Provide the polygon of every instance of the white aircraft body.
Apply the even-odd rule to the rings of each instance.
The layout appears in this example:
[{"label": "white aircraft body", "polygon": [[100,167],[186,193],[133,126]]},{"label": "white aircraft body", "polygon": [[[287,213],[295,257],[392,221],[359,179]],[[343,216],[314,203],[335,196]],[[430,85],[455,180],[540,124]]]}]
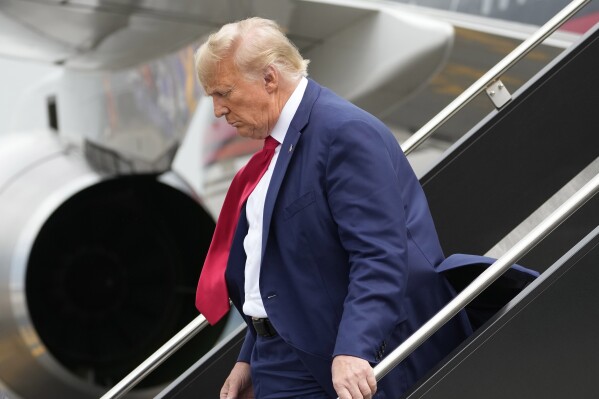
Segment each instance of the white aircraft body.
[{"label": "white aircraft body", "polygon": [[[254,15],[276,19],[310,62],[309,76],[388,122],[401,140],[416,129],[534,29],[530,26],[381,1],[324,0],[154,1],[45,1],[8,0],[0,2],[0,398],[97,398],[197,315],[194,305],[195,287],[224,194],[232,177],[259,144],[236,136],[234,128],[214,118],[211,101],[198,86],[193,68],[193,51],[204,36],[224,23]],[[229,319],[201,334],[127,397],[150,398],[241,322],[234,313]],[[563,32],[532,53],[505,83],[521,84],[577,37]],[[442,150],[447,139],[463,132],[491,108],[479,100],[465,118],[439,132],[444,141],[434,142],[411,159],[417,166]]]}]

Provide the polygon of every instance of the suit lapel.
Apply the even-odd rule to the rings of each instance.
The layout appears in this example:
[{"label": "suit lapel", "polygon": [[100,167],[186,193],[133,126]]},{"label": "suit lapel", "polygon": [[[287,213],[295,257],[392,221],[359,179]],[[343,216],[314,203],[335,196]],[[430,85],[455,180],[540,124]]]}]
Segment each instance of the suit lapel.
[{"label": "suit lapel", "polygon": [[301,131],[308,122],[311,110],[320,91],[320,86],[311,80],[309,80],[303,97],[291,123],[281,147],[280,151],[267,192],[264,208],[263,230],[262,241],[262,258],[264,256],[266,245],[268,238],[274,207],[278,193],[289,164],[301,135]]},{"label": "suit lapel", "polygon": [[300,132],[290,127],[285,137],[285,139],[281,147],[278,159],[273,172],[266,196],[264,210],[262,245],[262,256],[264,256],[267,239],[269,232],[274,206],[282,181],[298,141],[301,136]]}]

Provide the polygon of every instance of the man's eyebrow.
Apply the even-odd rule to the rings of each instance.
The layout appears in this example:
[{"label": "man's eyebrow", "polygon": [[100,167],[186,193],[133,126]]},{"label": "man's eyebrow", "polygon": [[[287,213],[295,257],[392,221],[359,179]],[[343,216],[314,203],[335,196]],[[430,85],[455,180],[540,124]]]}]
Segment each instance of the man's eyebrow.
[{"label": "man's eyebrow", "polygon": [[233,90],[235,86],[231,84],[231,86],[224,88],[220,87],[216,87],[211,90],[207,88],[204,89],[205,93],[209,96],[216,94],[224,95],[229,93]]},{"label": "man's eyebrow", "polygon": [[230,93],[235,87],[235,85],[233,84],[228,87],[228,88],[221,91],[219,92],[224,95]]}]

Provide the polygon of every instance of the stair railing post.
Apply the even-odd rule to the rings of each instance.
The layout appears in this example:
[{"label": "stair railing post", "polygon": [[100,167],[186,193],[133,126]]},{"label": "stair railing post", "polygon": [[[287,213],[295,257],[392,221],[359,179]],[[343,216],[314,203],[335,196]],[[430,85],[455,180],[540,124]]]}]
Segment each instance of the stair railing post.
[{"label": "stair railing post", "polygon": [[545,39],[585,5],[591,0],[575,0],[570,3],[527,39],[523,42],[455,99],[421,128],[407,139],[402,145],[403,152],[407,155],[417,148],[434,132],[449,119],[495,81],[512,66],[527,54]]}]

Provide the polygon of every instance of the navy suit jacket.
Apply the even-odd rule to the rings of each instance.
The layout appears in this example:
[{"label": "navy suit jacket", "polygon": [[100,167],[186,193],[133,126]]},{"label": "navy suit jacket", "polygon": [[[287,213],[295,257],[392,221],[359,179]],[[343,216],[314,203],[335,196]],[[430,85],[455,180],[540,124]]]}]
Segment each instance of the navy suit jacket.
[{"label": "navy suit jacket", "polygon": [[[308,86],[281,148],[265,201],[260,289],[267,314],[280,336],[293,348],[323,387],[332,397],[336,397],[331,380],[331,362],[335,355],[352,355],[366,359],[374,365],[431,317],[455,295],[453,288],[435,269],[444,258],[423,191],[394,136],[379,120],[310,80]],[[472,332],[466,313],[461,313],[380,382],[377,398],[396,398]],[[242,242],[247,232],[247,220],[243,211],[234,237],[226,272],[229,294],[235,306],[243,315],[245,254]],[[238,360],[249,362],[255,338],[255,331],[246,316],[249,328]]]}]

